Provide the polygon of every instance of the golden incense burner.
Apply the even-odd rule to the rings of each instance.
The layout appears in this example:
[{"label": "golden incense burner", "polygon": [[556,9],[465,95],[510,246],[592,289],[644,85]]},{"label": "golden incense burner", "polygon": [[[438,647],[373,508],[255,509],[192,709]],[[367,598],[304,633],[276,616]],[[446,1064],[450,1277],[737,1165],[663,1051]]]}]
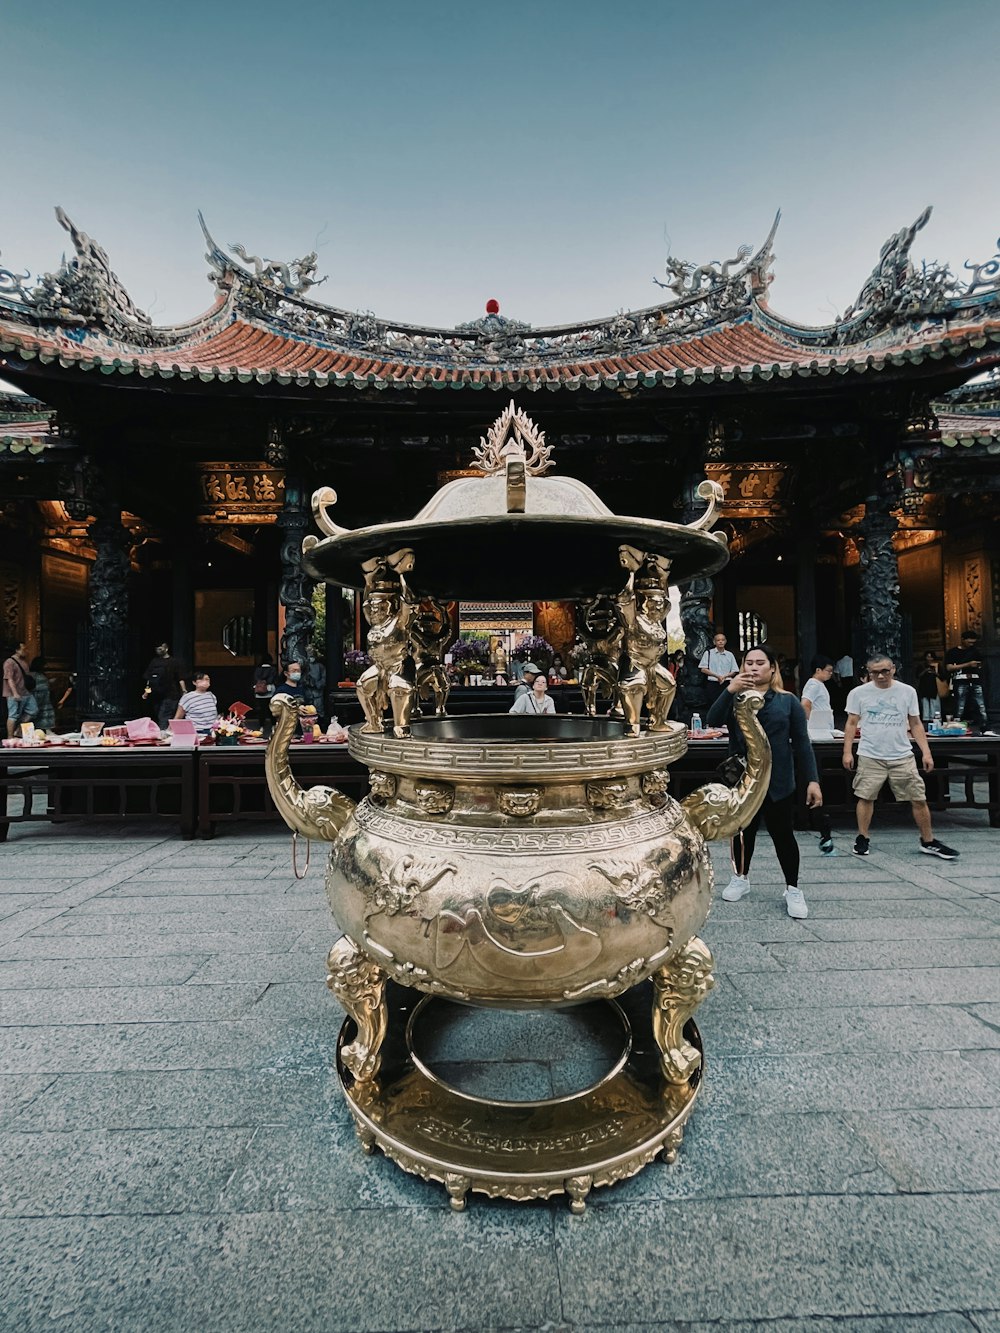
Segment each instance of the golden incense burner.
[{"label": "golden incense burner", "polygon": [[[631,1176],[658,1154],[673,1161],[700,1083],[703,1057],[692,1015],[713,984],[711,954],[697,934],[709,911],[713,879],[706,841],[728,836],[752,817],[766,794],[771,753],[755,716],[763,697],[750,692],[737,699],[736,716],[747,743],[748,767],[738,787],[708,784],[679,803],[669,795],[669,766],[686,750],[686,728],[667,719],[673,680],[658,666],[665,644],[667,581],[717,570],[727,559],[723,541],[706,531],[718,500],[714,483],[703,484],[709,510],[695,526],[613,516],[581,482],[541,476],[551,464],[543,437],[512,403],[480,447],[484,476],[451,482],[412,522],[350,532],[336,527],[327,514],[332,492],[317,492],[313,508],[326,539],[305,538],[306,566],[316,576],[355,587],[362,566],[372,668],[357,684],[367,721],[350,729],[350,753],[369,768],[371,793],[357,805],[330,787],[300,788],[289,768],[288,749],[297,721],[297,701],[279,694],[271,704],[278,722],[265,760],[272,797],[293,831],[331,842],[326,891],[343,935],[330,951],[328,984],[348,1012],[338,1046],[338,1072],[364,1148],[380,1147],[406,1170],[443,1183],[457,1209],[470,1190],[521,1200],[565,1192],[578,1212],[591,1188]],[[588,597],[606,597],[619,628],[619,658],[601,657],[601,671],[618,707],[610,717],[484,715],[449,719],[434,675],[436,717],[420,718],[415,707],[421,663],[435,655],[420,627],[438,623],[434,608],[462,588],[477,601],[497,584],[496,551],[514,549],[547,542],[562,553],[544,591],[537,586],[546,562],[501,562],[505,597],[580,595],[581,565],[590,567]],[[605,1077],[569,1096],[525,1103],[473,1097],[441,1080],[420,1056],[419,1028],[431,997],[516,1011],[600,1002],[612,1006],[623,1032],[621,1057]],[[477,539],[495,554],[488,568],[473,558],[454,569],[444,549],[458,526],[463,530],[463,558]],[[594,638],[599,650],[609,637],[605,615]]]}]

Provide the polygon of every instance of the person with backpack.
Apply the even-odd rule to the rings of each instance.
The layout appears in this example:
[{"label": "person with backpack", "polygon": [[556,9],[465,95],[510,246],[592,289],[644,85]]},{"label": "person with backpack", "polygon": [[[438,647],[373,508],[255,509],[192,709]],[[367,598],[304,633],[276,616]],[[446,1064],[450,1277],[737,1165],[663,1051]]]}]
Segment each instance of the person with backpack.
[{"label": "person with backpack", "polygon": [[143,696],[147,703],[151,716],[164,731],[167,727],[170,719],[174,717],[180,697],[187,689],[181,663],[171,655],[169,644],[162,643],[155,649],[155,655],[148,664],[144,673],[145,685]]},{"label": "person with backpack", "polygon": [[38,708],[33,692],[35,682],[29,671],[25,643],[16,640],[11,646],[3,667],[3,678],[2,695],[6,708],[6,732],[9,739],[14,738],[21,723],[34,720],[37,714]]}]

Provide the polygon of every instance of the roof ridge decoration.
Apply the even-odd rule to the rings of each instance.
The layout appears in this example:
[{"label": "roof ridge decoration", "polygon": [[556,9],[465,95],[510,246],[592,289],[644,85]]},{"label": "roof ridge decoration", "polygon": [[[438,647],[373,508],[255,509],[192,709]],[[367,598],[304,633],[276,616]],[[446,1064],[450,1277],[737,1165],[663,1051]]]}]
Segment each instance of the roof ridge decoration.
[{"label": "roof ridge decoration", "polygon": [[[169,351],[168,373],[210,375],[217,371],[209,355],[203,372],[200,350],[236,325],[362,365],[347,372],[352,383],[372,378],[404,388],[412,383],[467,383],[474,387],[502,388],[512,375],[532,389],[568,379],[593,387],[621,374],[680,376],[686,384],[706,373],[777,373],[778,364],[798,364],[803,355],[837,358],[839,347],[868,349],[875,357],[885,348],[931,338],[947,340],[955,325],[985,325],[1000,319],[1000,252],[982,263],[966,262],[968,283],[937,262],[916,267],[909,256],[915,237],[929,219],[929,209],[883,244],[877,265],[848,312],[828,326],[809,328],[780,318],[767,304],[779,212],[762,247],[753,255],[742,245],[731,258],[698,265],[669,256],[663,303],[601,319],[539,328],[488,310],[486,316],[450,329],[380,319],[368,311],[350,312],[317,301],[312,290],[320,285],[315,252],[287,263],[251,254],[240,244],[229,253],[214,241],[200,213],[211,279],[219,295],[211,310],[184,325],[156,326],[133,302],[110,266],[106,252],[59,209],[56,217],[72,238],[76,256],[31,285],[30,274],[0,267],[0,316],[16,345],[21,335],[10,326],[34,327],[55,340],[58,356],[135,371],[141,355]],[[276,362],[261,366],[225,361],[226,373],[272,374]],[[294,349],[292,373],[301,378],[304,356]]]},{"label": "roof ridge decoration", "polygon": [[865,341],[893,326],[949,317],[963,309],[992,304],[1000,291],[1000,253],[981,263],[965,262],[964,268],[972,272],[972,281],[963,286],[947,263],[923,260],[919,267],[911,260],[910,253],[916,234],[926,226],[933,210],[929,204],[911,225],[902,228],[887,239],[881,248],[879,260],[855,301],[836,324],[836,343],[841,344]]},{"label": "roof ridge decoration", "polygon": [[55,272],[45,273],[33,288],[27,285],[31,273],[16,275],[7,270],[0,270],[0,292],[19,302],[40,319],[56,319],[69,324],[98,324],[110,330],[134,332],[136,328],[152,328],[151,317],[136,306],[122,283],[111,267],[107,252],[86,233],[76,226],[61,207],[55,209],[57,219],[72,239],[76,257],[69,260],[63,255],[60,266]]},{"label": "roof ridge decoration", "polygon": [[750,317],[753,299],[765,292],[772,278],[773,240],[780,217],[780,210],[762,247],[755,253],[743,245],[734,260],[697,265],[670,258],[667,266],[673,282],[657,284],[673,292],[674,299],[635,312],[619,311],[611,318],[534,330],[530,324],[494,312],[448,329],[377,319],[372,312],[350,312],[319,302],[307,293],[325,279],[314,280],[316,253],[288,264],[249,255],[242,245],[231,245],[228,252],[214,240],[201,213],[198,218],[208,246],[209,279],[245,318],[266,324],[269,330],[354,354],[367,354],[387,360],[493,368],[507,363],[542,366],[572,359],[615,356],[690,338],[742,316]]},{"label": "roof ridge decoration", "polygon": [[546,445],[544,433],[512,398],[507,406],[472,451],[473,465],[487,475],[504,472],[510,459],[522,462],[525,475],[540,476],[555,466],[551,446]]},{"label": "roof ridge decoration", "polygon": [[763,294],[773,279],[773,243],[781,217],[780,208],[764,243],[755,255],[751,246],[741,245],[732,259],[721,261],[715,260],[699,265],[668,255],[665,264],[667,274],[673,281],[663,282],[654,277],[655,285],[674,292],[678,302],[703,300],[708,311],[724,314],[747,305],[751,296]]}]

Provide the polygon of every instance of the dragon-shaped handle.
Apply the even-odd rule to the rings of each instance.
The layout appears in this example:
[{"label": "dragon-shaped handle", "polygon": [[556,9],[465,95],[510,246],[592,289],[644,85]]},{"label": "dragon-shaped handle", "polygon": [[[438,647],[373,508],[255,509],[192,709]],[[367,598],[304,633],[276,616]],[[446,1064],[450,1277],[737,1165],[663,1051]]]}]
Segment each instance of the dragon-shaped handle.
[{"label": "dragon-shaped handle", "polygon": [[306,790],[294,779],[289,760],[289,745],[297,727],[301,701],[279,692],[271,701],[271,711],[277,722],[265,755],[265,770],[269,791],[277,809],[290,828],[308,838],[333,842],[355,808],[355,803],[334,788],[318,784]]},{"label": "dragon-shaped handle", "polygon": [[764,696],[758,691],[743,691],[735,698],[733,712],[746,743],[747,759],[746,772],[734,788],[721,783],[710,783],[689,794],[681,803],[689,819],[708,841],[730,837],[748,824],[761,807],[768,791],[772,761],[771,750],[767,737],[756,716],[764,702]]}]

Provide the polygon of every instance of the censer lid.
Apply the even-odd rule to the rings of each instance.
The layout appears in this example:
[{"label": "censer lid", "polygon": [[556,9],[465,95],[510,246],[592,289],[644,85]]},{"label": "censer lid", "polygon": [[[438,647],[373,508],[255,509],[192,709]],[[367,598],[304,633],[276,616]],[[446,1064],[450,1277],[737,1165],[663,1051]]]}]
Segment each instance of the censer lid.
[{"label": "censer lid", "polygon": [[729,561],[725,536],[705,530],[714,519],[721,491],[715,482],[704,482],[698,493],[710,501],[707,511],[692,526],[614,514],[587,485],[571,477],[545,477],[554,464],[543,434],[512,401],[474,452],[474,463],[483,475],[459,478],[444,485],[413,519],[350,530],[335,525],[328,512],[337,495],[327,487],[313,495],[313,514],[326,539],[304,538],[304,568],[314,578],[348,587],[362,587],[362,562],[408,547],[415,557],[407,581],[416,593],[446,600],[570,600],[617,592],[622,584],[620,550],[623,545],[670,561],[670,582],[677,583],[716,572]]}]

